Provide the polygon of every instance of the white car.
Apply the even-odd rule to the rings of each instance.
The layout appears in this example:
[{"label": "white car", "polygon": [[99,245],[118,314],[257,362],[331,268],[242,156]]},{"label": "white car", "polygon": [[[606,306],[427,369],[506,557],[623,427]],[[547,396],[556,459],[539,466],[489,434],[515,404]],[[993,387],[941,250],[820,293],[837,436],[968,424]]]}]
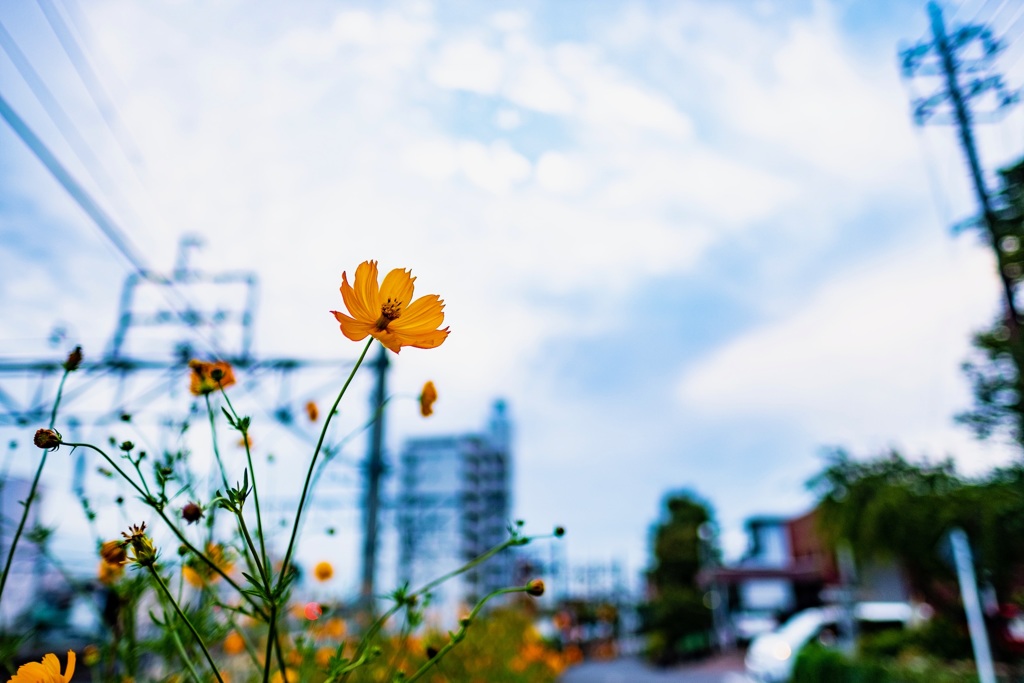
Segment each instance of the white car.
[{"label": "white car", "polygon": [[[823,641],[833,640],[838,630],[842,612],[839,607],[821,607],[804,610],[796,614],[774,631],[759,636],[752,641],[745,657],[745,665],[748,675],[758,683],[782,683],[790,679],[797,654],[807,644],[818,637]],[[863,602],[855,605],[854,611],[860,630],[876,631],[886,627],[901,628],[915,621],[915,610],[910,604],[901,602]]]}]

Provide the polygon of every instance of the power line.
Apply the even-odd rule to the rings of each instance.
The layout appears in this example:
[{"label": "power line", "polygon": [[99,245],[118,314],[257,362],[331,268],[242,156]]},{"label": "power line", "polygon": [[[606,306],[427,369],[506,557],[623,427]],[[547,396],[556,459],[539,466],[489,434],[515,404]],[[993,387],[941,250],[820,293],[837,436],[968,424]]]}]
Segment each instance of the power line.
[{"label": "power line", "polygon": [[60,133],[92,178],[109,192],[115,187],[111,179],[106,173],[98,159],[65,110],[40,76],[12,36],[0,20],[0,46],[6,54]]},{"label": "power line", "polygon": [[[127,235],[60,161],[17,113],[0,93],[0,114],[46,168],[96,225],[128,263],[138,277],[152,280],[153,276],[142,255]],[[180,316],[188,315],[194,308],[173,280],[165,280],[170,287],[162,292],[167,297],[176,296]],[[221,355],[217,342],[196,331],[196,337],[217,355]]]},{"label": "power line", "polygon": [[0,114],[40,161],[104,234],[137,273],[146,273],[147,267],[141,254],[131,242],[129,238],[80,183],[72,175],[28,125],[15,111],[0,93]]},{"label": "power line", "polygon": [[138,169],[142,166],[141,156],[130,135],[121,123],[115,106],[83,50],[51,0],[36,0],[57,39],[97,108],[102,118],[134,170],[138,173]]}]

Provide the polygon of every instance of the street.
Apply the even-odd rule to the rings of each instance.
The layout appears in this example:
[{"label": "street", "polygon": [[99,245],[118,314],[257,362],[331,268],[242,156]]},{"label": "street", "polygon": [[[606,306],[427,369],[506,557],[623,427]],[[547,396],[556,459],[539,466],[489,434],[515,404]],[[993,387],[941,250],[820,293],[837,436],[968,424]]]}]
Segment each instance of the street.
[{"label": "street", "polygon": [[625,658],[604,662],[587,662],[572,668],[560,679],[560,683],[749,683],[749,679],[743,674],[743,669],[740,659],[735,656],[724,656],[690,664],[664,669],[653,668],[637,658]]}]

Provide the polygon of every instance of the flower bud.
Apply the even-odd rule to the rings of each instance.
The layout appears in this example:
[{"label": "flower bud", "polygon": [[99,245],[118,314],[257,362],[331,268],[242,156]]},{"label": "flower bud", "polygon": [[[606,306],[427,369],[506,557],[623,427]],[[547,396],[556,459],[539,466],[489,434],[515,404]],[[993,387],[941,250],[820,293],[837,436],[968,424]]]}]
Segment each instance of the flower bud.
[{"label": "flower bud", "polygon": [[33,441],[38,448],[49,450],[54,450],[58,448],[61,443],[62,439],[61,435],[56,431],[52,429],[39,429],[35,434]]},{"label": "flower bud", "polygon": [[203,510],[196,502],[188,502],[181,510],[182,517],[188,524],[192,524],[198,521],[203,515]]},{"label": "flower bud", "polygon": [[83,355],[81,346],[76,346],[72,352],[71,351],[62,367],[68,372],[76,371],[80,365],[83,359]]},{"label": "flower bud", "polygon": [[130,546],[132,550],[132,555],[128,558],[132,561],[141,566],[152,567],[155,563],[157,559],[157,550],[153,542],[145,533],[145,522],[138,526],[134,525],[129,527],[129,533],[121,533],[126,540],[125,545]]},{"label": "flower bud", "polygon": [[545,586],[543,581],[539,579],[533,579],[528,583],[526,592],[533,597],[539,597],[543,595],[545,590]]}]

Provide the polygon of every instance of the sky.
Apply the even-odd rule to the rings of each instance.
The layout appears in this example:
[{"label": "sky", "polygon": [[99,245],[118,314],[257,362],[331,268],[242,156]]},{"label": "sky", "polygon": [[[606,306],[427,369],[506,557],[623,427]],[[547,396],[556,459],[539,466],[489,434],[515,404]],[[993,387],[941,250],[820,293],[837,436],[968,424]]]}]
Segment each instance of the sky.
[{"label": "sky", "polygon": [[[929,34],[923,2],[700,0],[674,2],[302,2],[52,0],[0,6],[2,24],[85,143],[67,141],[6,53],[0,56],[0,94],[118,224],[150,268],[169,271],[183,233],[202,237],[190,263],[207,271],[254,271],[261,282],[255,354],[352,361],[360,348],[342,337],[329,311],[341,308],[340,277],[366,259],[414,272],[417,292],[441,294],[452,335],[436,350],[407,349],[391,360],[390,390],[408,399],[430,378],[441,394],[432,419],[419,418],[413,399],[394,402],[388,416],[388,453],[393,460],[406,437],[480,431],[496,398],[507,399],[514,426],[515,512],[535,532],[564,524],[569,565],[619,560],[634,576],[649,563],[648,535],[666,492],[691,489],[713,506],[728,557],[743,552],[743,520],[753,514],[801,514],[814,503],[805,485],[835,446],[865,457],[895,448],[913,458],[954,458],[963,471],[977,473],[1016,456],[1007,443],[977,443],[952,417],[971,403],[959,366],[968,356],[970,334],[993,321],[1000,307],[992,256],[979,232],[950,230],[976,210],[952,126],[914,126],[910,102],[939,88],[936,78],[902,79],[896,54]],[[46,340],[55,324],[97,358],[116,324],[117,302],[130,265],[5,123],[0,132],[0,357],[61,356]],[[966,0],[943,5],[952,23],[987,21],[1009,44],[996,63],[1012,87],[1024,81],[1024,20],[1014,3]],[[981,156],[993,186],[997,169],[1024,154],[1024,106],[977,128]],[[97,81],[86,86],[55,36],[43,10],[54,7],[82,44]],[[275,493],[294,490],[309,454],[294,449],[276,454]],[[339,472],[339,518],[355,528],[358,470]],[[354,388],[347,429],[360,424],[370,385],[361,378]],[[357,543],[320,537],[344,563]],[[47,472],[58,491],[69,478],[67,460]],[[54,506],[67,540],[76,523]],[[29,474],[35,460],[17,458],[11,471]]]}]

